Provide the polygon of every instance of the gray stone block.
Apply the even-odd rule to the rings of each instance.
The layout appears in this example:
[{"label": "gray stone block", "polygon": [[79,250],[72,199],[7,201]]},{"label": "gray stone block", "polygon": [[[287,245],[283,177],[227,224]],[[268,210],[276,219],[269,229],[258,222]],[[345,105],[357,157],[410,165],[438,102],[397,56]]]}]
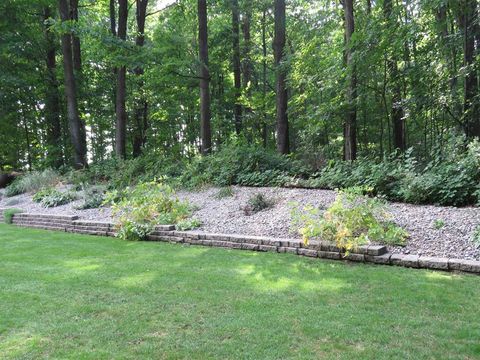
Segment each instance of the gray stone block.
[{"label": "gray stone block", "polygon": [[346,260],[358,262],[364,262],[365,260],[365,255],[363,254],[354,253],[350,253],[347,255],[342,255],[342,258]]},{"label": "gray stone block", "polygon": [[377,264],[382,264],[386,265],[390,264],[392,254],[389,253],[378,256],[368,255],[364,255],[365,257],[365,261]]},{"label": "gray stone block", "polygon": [[462,271],[467,272],[480,274],[480,261],[476,261],[459,259],[449,259],[448,263],[449,265],[449,269],[458,271]]},{"label": "gray stone block", "polygon": [[246,243],[242,243],[241,245],[241,249],[246,250],[252,250],[254,251],[258,249],[259,247],[259,245]]},{"label": "gray stone block", "polygon": [[341,251],[341,249],[336,246],[337,245],[326,241],[322,241],[321,243],[320,241],[320,247],[321,251],[328,252],[336,252],[340,253]]},{"label": "gray stone block", "polygon": [[311,257],[317,257],[318,255],[318,251],[316,250],[309,249],[303,248],[299,248],[298,251],[298,255],[306,256]]},{"label": "gray stone block", "polygon": [[268,251],[272,252],[276,252],[277,251],[277,247],[276,246],[264,245],[259,245],[259,246],[258,250],[261,251],[268,252]]},{"label": "gray stone block", "polygon": [[405,267],[418,268],[419,266],[419,256],[417,255],[405,255],[401,261],[401,265]]},{"label": "gray stone block", "polygon": [[335,260],[340,260],[342,257],[340,252],[326,251],[318,251],[318,257],[323,258]]},{"label": "gray stone block", "polygon": [[418,260],[419,266],[420,268],[435,269],[444,270],[448,270],[448,259],[446,258],[430,257],[424,256],[420,256]]},{"label": "gray stone block", "polygon": [[285,253],[298,254],[298,248],[292,247],[278,247],[277,250],[280,253]]},{"label": "gray stone block", "polygon": [[387,247],[382,245],[368,245],[367,251],[368,255],[379,256],[387,253],[388,251]]},{"label": "gray stone block", "polygon": [[392,254],[390,258],[390,264],[395,265],[402,266],[403,264],[403,260],[406,255],[400,254]]}]

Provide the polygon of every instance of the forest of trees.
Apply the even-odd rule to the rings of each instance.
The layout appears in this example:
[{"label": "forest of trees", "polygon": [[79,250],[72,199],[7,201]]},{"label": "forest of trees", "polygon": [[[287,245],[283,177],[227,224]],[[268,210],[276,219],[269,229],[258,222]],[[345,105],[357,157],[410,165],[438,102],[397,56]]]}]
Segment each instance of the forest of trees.
[{"label": "forest of trees", "polygon": [[72,166],[79,168],[113,157],[131,159],[146,153],[191,159],[200,154],[206,155],[235,140],[316,162],[332,159],[354,160],[366,156],[381,158],[384,154],[401,153],[410,148],[420,157],[441,146],[452,133],[463,134],[467,140],[480,136],[479,72],[480,28],[477,0],[170,0],[5,0],[0,5],[0,170]]}]

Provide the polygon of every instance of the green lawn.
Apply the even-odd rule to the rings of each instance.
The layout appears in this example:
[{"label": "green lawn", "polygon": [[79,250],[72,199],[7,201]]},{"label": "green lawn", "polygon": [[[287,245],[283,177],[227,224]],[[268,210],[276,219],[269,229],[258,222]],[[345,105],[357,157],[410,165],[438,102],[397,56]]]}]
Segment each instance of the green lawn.
[{"label": "green lawn", "polygon": [[76,359],[291,359],[335,358],[348,359],[480,359],[480,277],[437,272],[309,259],[287,254],[276,254],[156,243],[126,242],[116,239],[21,229],[0,224],[0,358],[13,359],[65,358]]}]

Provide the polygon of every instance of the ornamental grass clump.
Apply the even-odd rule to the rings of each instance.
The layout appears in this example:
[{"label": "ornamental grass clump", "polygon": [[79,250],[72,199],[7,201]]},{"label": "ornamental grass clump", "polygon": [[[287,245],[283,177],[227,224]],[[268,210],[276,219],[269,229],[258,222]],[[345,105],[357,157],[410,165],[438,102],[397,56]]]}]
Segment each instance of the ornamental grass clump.
[{"label": "ornamental grass clump", "polygon": [[329,208],[323,212],[319,209],[309,206],[300,209],[297,204],[293,211],[293,223],[307,244],[311,238],[317,238],[335,243],[340,248],[348,252],[354,250],[359,246],[371,243],[379,243],[395,245],[400,245],[404,244],[408,236],[407,232],[392,221],[392,215],[388,212],[386,202],[378,198],[365,196],[365,188],[349,188],[338,192],[335,200]]},{"label": "ornamental grass clump", "polygon": [[114,191],[107,193],[106,202],[111,204],[113,215],[118,217],[117,230],[117,237],[127,240],[143,240],[153,231],[156,225],[185,223],[185,220],[189,219],[191,214],[191,207],[188,202],[181,201],[176,197],[173,189],[169,186],[161,183],[151,182],[137,184],[135,187],[128,187],[122,191]]}]

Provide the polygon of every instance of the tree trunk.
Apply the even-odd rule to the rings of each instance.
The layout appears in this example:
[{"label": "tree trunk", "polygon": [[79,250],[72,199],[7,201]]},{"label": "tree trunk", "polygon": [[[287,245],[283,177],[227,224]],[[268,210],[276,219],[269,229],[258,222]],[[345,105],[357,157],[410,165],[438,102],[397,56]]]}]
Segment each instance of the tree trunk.
[{"label": "tree trunk", "polygon": [[356,137],[357,117],[356,103],[357,93],[357,81],[356,70],[353,58],[353,51],[351,43],[351,38],[354,32],[354,19],[353,0],[345,0],[344,3],[345,31],[345,54],[347,70],[348,76],[347,74],[348,83],[346,93],[346,100],[347,106],[346,117],[344,125],[344,160],[351,161],[356,159],[357,155],[357,141]]},{"label": "tree trunk", "polygon": [[275,0],[275,7],[274,11],[275,23],[275,30],[273,47],[274,49],[274,57],[276,69],[276,111],[277,133],[277,151],[282,154],[289,154],[289,130],[287,113],[288,95],[286,85],[286,73],[285,64],[283,63],[284,57],[284,50],[286,39],[286,21],[285,0]]},{"label": "tree trunk", "polygon": [[239,33],[239,11],[238,0],[231,0],[232,16],[232,34],[233,56],[232,60],[234,76],[234,86],[235,90],[234,99],[234,113],[235,129],[238,136],[241,133],[242,123],[242,108],[240,103],[241,89],[241,73],[240,56]]},{"label": "tree trunk", "polygon": [[[243,51],[242,49],[243,57],[242,67],[243,79],[243,87],[246,91],[246,96],[248,100],[250,100],[251,92],[251,83],[253,70],[252,68],[251,51],[252,47],[251,34],[250,27],[251,29],[251,21],[252,11],[250,3],[246,3],[245,6],[246,7],[242,21],[243,43]],[[251,106],[245,106],[244,109],[244,118],[247,119],[252,112]],[[261,129],[261,124],[257,124],[257,128]]]},{"label": "tree trunk", "polygon": [[[67,100],[67,110],[70,133],[71,138],[74,149],[74,155],[75,167],[82,168],[87,166],[87,161],[86,156],[87,152],[86,143],[85,126],[79,116],[76,89],[76,83],[75,79],[72,52],[72,41],[71,34],[67,32],[62,34],[62,48],[64,69],[65,87],[65,92]],[[59,9],[62,22],[68,21],[70,20],[67,0],[59,0]]]},{"label": "tree trunk", "polygon": [[[81,49],[80,40],[78,36],[77,37],[73,32],[72,37],[73,60],[74,68],[75,72],[77,72],[77,78],[80,74],[82,61],[81,60]],[[70,0],[70,19],[77,23],[78,20],[78,0]]]},{"label": "tree trunk", "polygon": [[262,133],[263,147],[266,148],[268,143],[267,120],[268,117],[266,108],[267,88],[267,55],[266,32],[266,14],[267,10],[265,9],[263,10],[262,19],[262,71],[262,110],[263,116]]},{"label": "tree trunk", "polygon": [[47,126],[47,142],[48,148],[47,155],[48,163],[53,167],[58,168],[64,164],[61,137],[60,102],[58,84],[56,76],[56,51],[55,36],[51,30],[51,26],[46,22],[51,16],[51,9],[48,7],[44,7],[44,16],[46,47],[47,86],[46,87],[45,112],[45,118]]},{"label": "tree trunk", "polygon": [[[117,157],[124,159],[126,158],[126,126],[127,122],[126,103],[126,66],[122,66],[118,69],[117,78],[116,101],[116,139],[115,148]],[[117,34],[118,38],[124,41],[126,40],[128,9],[128,0],[119,0],[119,4],[118,29]]]},{"label": "tree trunk", "polygon": [[[393,144],[395,150],[405,151],[406,146],[405,137],[404,110],[403,109],[401,87],[399,81],[399,74],[396,55],[395,56],[395,48],[387,60],[390,77],[390,81],[392,84],[392,117],[391,115],[393,130]],[[390,28],[395,27],[395,20],[392,14],[392,0],[384,0],[384,15],[387,23]]]},{"label": "tree trunk", "polygon": [[478,87],[477,70],[475,63],[476,58],[475,49],[475,40],[479,38],[478,12],[476,0],[464,0],[464,7],[462,17],[462,22],[464,46],[464,67],[467,69],[464,84],[464,104],[463,108],[464,114],[465,132],[468,137],[480,137],[480,114],[477,96],[479,91]]},{"label": "tree trunk", "polygon": [[211,130],[210,119],[211,115],[210,110],[210,97],[209,88],[210,76],[208,66],[208,39],[207,16],[207,7],[206,0],[198,0],[198,12],[199,32],[198,36],[199,46],[200,74],[200,119],[201,151],[202,155],[208,155],[211,151]]},{"label": "tree trunk", "polygon": [[[138,157],[141,153],[146,141],[146,132],[148,124],[147,114],[148,116],[148,104],[143,93],[143,87],[144,83],[142,76],[144,73],[144,69],[140,66],[133,69],[136,76],[141,77],[138,83],[139,89],[139,97],[136,102],[135,115],[135,124],[136,128],[133,143],[133,157]],[[136,0],[136,14],[137,30],[138,34],[136,38],[136,46],[143,47],[144,43],[144,37],[146,14],[148,0]]]}]

